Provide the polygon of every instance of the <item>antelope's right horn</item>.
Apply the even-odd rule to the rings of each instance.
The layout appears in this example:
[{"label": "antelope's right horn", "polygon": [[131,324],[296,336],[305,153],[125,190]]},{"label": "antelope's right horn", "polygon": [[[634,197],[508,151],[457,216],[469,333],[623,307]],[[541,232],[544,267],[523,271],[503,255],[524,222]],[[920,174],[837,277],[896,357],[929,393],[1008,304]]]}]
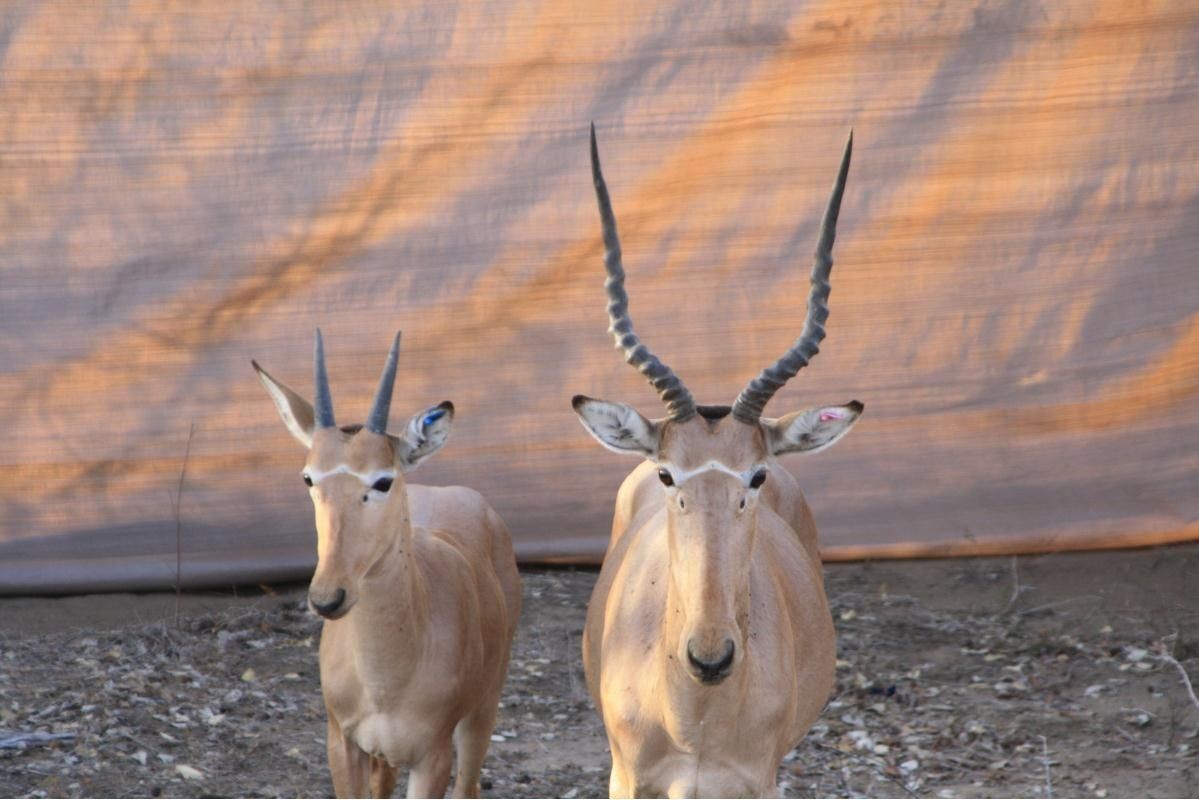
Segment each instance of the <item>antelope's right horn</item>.
[{"label": "antelope's right horn", "polygon": [[622,253],[608,191],[601,171],[594,122],[591,126],[591,159],[593,179],[601,219],[605,249],[604,262],[608,277],[604,285],[609,299],[607,308],[610,320],[609,330],[613,335],[617,346],[623,350],[627,361],[647,378],[666,406],[669,419],[680,422],[688,420],[696,413],[695,402],[682,381],[643,344],[634,332],[628,309],[628,296],[624,288],[625,273],[622,263]]},{"label": "antelope's right horn", "polygon": [[315,364],[315,384],[314,413],[316,425],[321,428],[331,428],[336,427],[328,378],[325,363],[322,333],[318,327],[316,332],[314,360]]}]

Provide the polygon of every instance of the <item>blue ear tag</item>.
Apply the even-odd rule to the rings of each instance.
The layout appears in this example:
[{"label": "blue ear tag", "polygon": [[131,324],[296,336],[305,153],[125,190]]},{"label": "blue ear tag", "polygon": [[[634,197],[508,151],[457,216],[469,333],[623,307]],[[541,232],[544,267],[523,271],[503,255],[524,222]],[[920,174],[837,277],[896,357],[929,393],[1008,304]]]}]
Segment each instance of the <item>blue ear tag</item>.
[{"label": "blue ear tag", "polygon": [[423,426],[426,427],[444,416],[446,412],[443,410],[439,409],[426,415],[423,421]]}]

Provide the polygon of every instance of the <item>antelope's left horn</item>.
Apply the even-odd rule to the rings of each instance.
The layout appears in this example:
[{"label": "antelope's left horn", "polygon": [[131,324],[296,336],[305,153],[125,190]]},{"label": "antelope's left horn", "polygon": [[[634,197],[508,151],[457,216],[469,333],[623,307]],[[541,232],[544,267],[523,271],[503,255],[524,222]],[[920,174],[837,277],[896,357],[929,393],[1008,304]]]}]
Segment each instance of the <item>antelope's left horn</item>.
[{"label": "antelope's left horn", "polygon": [[385,434],[387,425],[398,360],[401,333],[397,332],[395,337],[381,376],[373,405],[367,418],[366,429],[378,434]]},{"label": "antelope's left horn", "polygon": [[811,285],[805,322],[800,335],[793,346],[772,366],[764,370],[741,392],[732,409],[732,415],[743,422],[754,423],[760,419],[765,406],[777,391],[814,357],[825,334],[824,324],[829,314],[827,302],[831,288],[829,277],[833,263],[832,252],[840,206],[850,164],[853,139],[851,131],[846,145],[838,174],[822,221],[820,235],[811,275]]}]

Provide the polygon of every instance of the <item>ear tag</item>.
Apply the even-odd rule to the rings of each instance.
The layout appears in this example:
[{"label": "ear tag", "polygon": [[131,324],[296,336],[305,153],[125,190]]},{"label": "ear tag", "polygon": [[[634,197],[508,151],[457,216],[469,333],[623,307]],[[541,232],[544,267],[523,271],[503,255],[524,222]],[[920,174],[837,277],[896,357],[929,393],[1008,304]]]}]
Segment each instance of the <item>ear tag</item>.
[{"label": "ear tag", "polygon": [[846,415],[842,412],[834,410],[826,410],[821,413],[819,420],[821,423],[836,420],[840,420],[845,419]]},{"label": "ear tag", "polygon": [[430,425],[444,416],[446,412],[443,410],[437,410],[425,416],[422,424],[426,427]]}]

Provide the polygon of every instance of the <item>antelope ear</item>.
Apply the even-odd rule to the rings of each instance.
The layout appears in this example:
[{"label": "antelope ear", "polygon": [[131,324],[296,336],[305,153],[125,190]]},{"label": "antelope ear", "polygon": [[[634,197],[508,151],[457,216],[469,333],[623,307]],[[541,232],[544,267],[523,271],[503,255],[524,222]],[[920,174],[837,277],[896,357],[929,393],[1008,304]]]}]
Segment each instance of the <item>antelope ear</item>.
[{"label": "antelope ear", "polygon": [[402,471],[408,472],[416,469],[422,461],[436,452],[445,444],[451,429],[455,409],[451,402],[445,401],[437,406],[426,409],[411,418],[401,436],[397,437],[400,448],[400,460]]},{"label": "antelope ear", "polygon": [[776,420],[762,420],[762,424],[767,432],[769,447],[773,455],[795,452],[814,453],[832,446],[850,430],[864,409],[863,403],[852,401],[847,405],[814,408],[792,413]]},{"label": "antelope ear", "polygon": [[652,459],[658,452],[660,432],[659,424],[647,419],[634,409],[624,404],[594,399],[578,394],[572,401],[572,406],[584,426],[604,447],[617,453],[641,455]]},{"label": "antelope ear", "polygon": [[268,374],[256,361],[252,361],[252,365],[275,405],[286,427],[293,436],[307,448],[311,448],[314,425],[314,415],[313,406],[291,389]]}]

